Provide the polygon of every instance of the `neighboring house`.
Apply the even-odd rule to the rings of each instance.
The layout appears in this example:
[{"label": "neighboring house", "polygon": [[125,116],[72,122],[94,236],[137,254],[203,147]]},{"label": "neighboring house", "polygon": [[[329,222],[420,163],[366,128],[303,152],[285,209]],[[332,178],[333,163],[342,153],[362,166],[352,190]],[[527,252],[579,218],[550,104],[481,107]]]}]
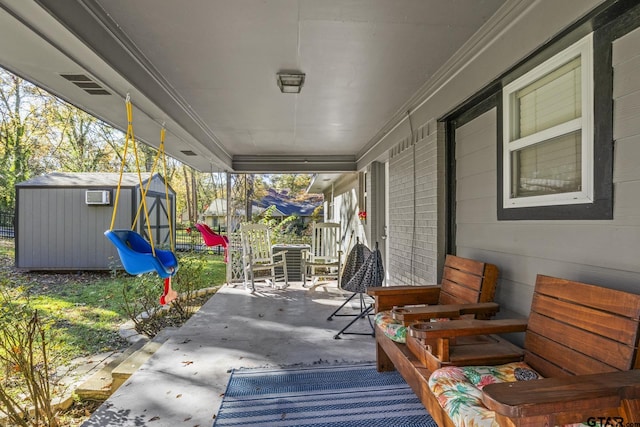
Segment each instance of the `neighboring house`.
[{"label": "neighboring house", "polygon": [[215,230],[226,229],[227,221],[227,202],[226,198],[217,198],[212,200],[205,210],[202,215],[202,221],[210,227]]},{"label": "neighboring house", "polygon": [[300,218],[301,224],[304,226],[313,220],[314,213],[319,215],[322,219],[322,212],[316,212],[317,207],[322,207],[323,199],[322,195],[306,195],[304,199],[293,199],[285,192],[279,192],[270,188],[267,195],[257,202],[258,206],[265,210],[272,206],[275,207],[271,215],[275,218],[283,218],[293,216]]},{"label": "neighboring house", "polygon": [[[302,200],[294,200],[285,193],[280,193],[273,189],[269,189],[267,195],[260,200],[252,203],[252,215],[261,217],[267,209],[273,206],[272,217],[279,219],[295,215],[300,218],[300,222],[301,226],[305,226],[312,221],[314,213],[318,207],[322,207],[322,203],[323,199],[322,195],[308,195]],[[202,215],[202,219],[206,224],[215,229],[221,228],[225,230],[227,221],[227,200],[222,198],[217,198],[212,200]],[[235,216],[245,216],[244,209],[236,209]],[[319,217],[322,218],[322,212],[319,212]]]},{"label": "neighboring house", "polygon": [[[371,220],[360,220],[358,213],[367,211],[366,205],[367,193],[361,184],[364,184],[364,174],[355,173],[339,174],[315,174],[306,192],[311,193],[324,193],[323,212],[323,221],[340,223],[342,227],[342,249],[345,254],[359,241],[370,247],[375,247],[375,240],[369,241],[369,237],[374,239],[378,238],[371,233]],[[379,247],[385,261],[385,245],[381,243]],[[373,218],[374,223],[377,218]]]},{"label": "neighboring house", "polygon": [[[221,229],[222,230],[226,230],[227,226],[227,215],[228,207],[226,198],[217,198],[212,200],[205,210],[201,215],[201,220],[215,230]],[[252,202],[252,215],[261,214],[264,210],[262,207],[258,206],[257,202]],[[239,208],[235,210],[234,217],[241,217],[245,216],[245,209]]]},{"label": "neighboring house", "polygon": [[553,275],[638,293],[640,288],[640,108],[640,6],[635,2],[607,2],[592,11],[593,3],[544,1],[530,3],[526,9],[513,10],[505,16],[505,26],[482,34],[475,44],[466,46],[443,70],[438,83],[424,89],[399,121],[374,144],[361,163],[361,173],[344,175],[320,188],[325,194],[326,218],[352,223],[359,209],[368,212],[364,227],[368,243],[383,242],[389,284],[437,284],[446,252],[494,263],[501,269],[497,295],[502,311],[528,314],[536,274]]}]

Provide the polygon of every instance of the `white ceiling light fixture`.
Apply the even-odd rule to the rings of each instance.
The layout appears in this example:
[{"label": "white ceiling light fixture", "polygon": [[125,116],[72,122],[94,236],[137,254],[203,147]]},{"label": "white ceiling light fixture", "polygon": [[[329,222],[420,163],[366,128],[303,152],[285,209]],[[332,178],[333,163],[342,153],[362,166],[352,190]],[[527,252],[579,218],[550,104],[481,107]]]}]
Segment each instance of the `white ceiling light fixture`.
[{"label": "white ceiling light fixture", "polygon": [[306,74],[298,72],[278,72],[277,75],[277,83],[282,93],[291,93],[296,94],[300,93],[302,87],[304,83]]}]

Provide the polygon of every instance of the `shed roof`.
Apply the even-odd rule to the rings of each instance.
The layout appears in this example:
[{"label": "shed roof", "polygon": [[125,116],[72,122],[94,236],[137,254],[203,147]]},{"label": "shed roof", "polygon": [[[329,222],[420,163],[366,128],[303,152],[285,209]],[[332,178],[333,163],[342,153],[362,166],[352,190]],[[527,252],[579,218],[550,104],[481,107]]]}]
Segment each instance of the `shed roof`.
[{"label": "shed roof", "polygon": [[[39,176],[15,185],[18,187],[87,187],[92,186],[115,187],[118,185],[120,173],[105,173],[83,172],[76,173],[66,172],[55,172],[48,174]],[[139,183],[138,173],[123,173],[122,187],[136,187]],[[152,174],[145,172],[141,174],[144,185]]]}]

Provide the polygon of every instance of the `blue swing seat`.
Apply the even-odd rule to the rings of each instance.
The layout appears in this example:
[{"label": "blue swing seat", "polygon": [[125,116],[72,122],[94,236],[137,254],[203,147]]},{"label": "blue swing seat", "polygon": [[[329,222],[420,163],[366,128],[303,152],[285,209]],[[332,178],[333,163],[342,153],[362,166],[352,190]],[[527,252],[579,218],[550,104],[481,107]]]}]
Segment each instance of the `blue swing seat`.
[{"label": "blue swing seat", "polygon": [[121,261],[126,272],[132,275],[136,275],[156,271],[161,278],[167,278],[172,276],[178,271],[178,261],[174,253],[168,250],[155,249],[155,257],[150,243],[137,232],[130,230],[107,230],[104,234],[115,246],[119,254]]}]

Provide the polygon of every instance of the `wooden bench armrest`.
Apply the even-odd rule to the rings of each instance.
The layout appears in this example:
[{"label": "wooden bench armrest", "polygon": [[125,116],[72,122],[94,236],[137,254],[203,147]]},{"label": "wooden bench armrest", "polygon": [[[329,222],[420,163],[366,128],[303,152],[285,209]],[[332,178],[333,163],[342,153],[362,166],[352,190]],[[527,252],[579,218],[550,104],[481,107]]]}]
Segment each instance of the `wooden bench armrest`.
[{"label": "wooden bench armrest", "polygon": [[381,296],[394,296],[411,294],[425,294],[429,295],[433,293],[439,294],[440,290],[440,285],[426,285],[424,286],[386,286],[369,288],[367,292],[369,295],[374,297]]},{"label": "wooden bench armrest", "polygon": [[[483,403],[489,409],[508,418],[523,418],[566,413],[575,418],[575,421],[565,418],[557,418],[562,423],[585,421],[587,417],[595,417],[605,415],[608,409],[621,407],[623,400],[633,400],[640,399],[640,370],[633,370],[609,373],[547,378],[538,380],[493,384],[489,384],[483,388]],[[555,418],[549,421],[556,422]],[[624,419],[628,422],[633,420]]]},{"label": "wooden bench armrest", "polygon": [[453,319],[465,315],[494,316],[499,310],[499,304],[491,302],[485,303],[454,304],[442,305],[435,305],[419,307],[414,307],[410,306],[393,308],[392,315],[394,319],[402,322],[406,325],[419,321],[429,320],[435,318],[449,318]]},{"label": "wooden bench armrest", "polygon": [[424,304],[438,304],[441,287],[438,285],[428,285],[426,286],[396,286],[372,287],[367,289],[367,293],[375,299],[375,311],[378,312],[392,309],[393,307],[409,305]]},{"label": "wooden bench armrest", "polygon": [[411,336],[421,339],[452,338],[456,337],[482,335],[522,332],[526,331],[527,323],[527,319],[510,319],[488,320],[463,319],[461,320],[453,320],[445,322],[424,322],[413,324],[409,327]]}]

